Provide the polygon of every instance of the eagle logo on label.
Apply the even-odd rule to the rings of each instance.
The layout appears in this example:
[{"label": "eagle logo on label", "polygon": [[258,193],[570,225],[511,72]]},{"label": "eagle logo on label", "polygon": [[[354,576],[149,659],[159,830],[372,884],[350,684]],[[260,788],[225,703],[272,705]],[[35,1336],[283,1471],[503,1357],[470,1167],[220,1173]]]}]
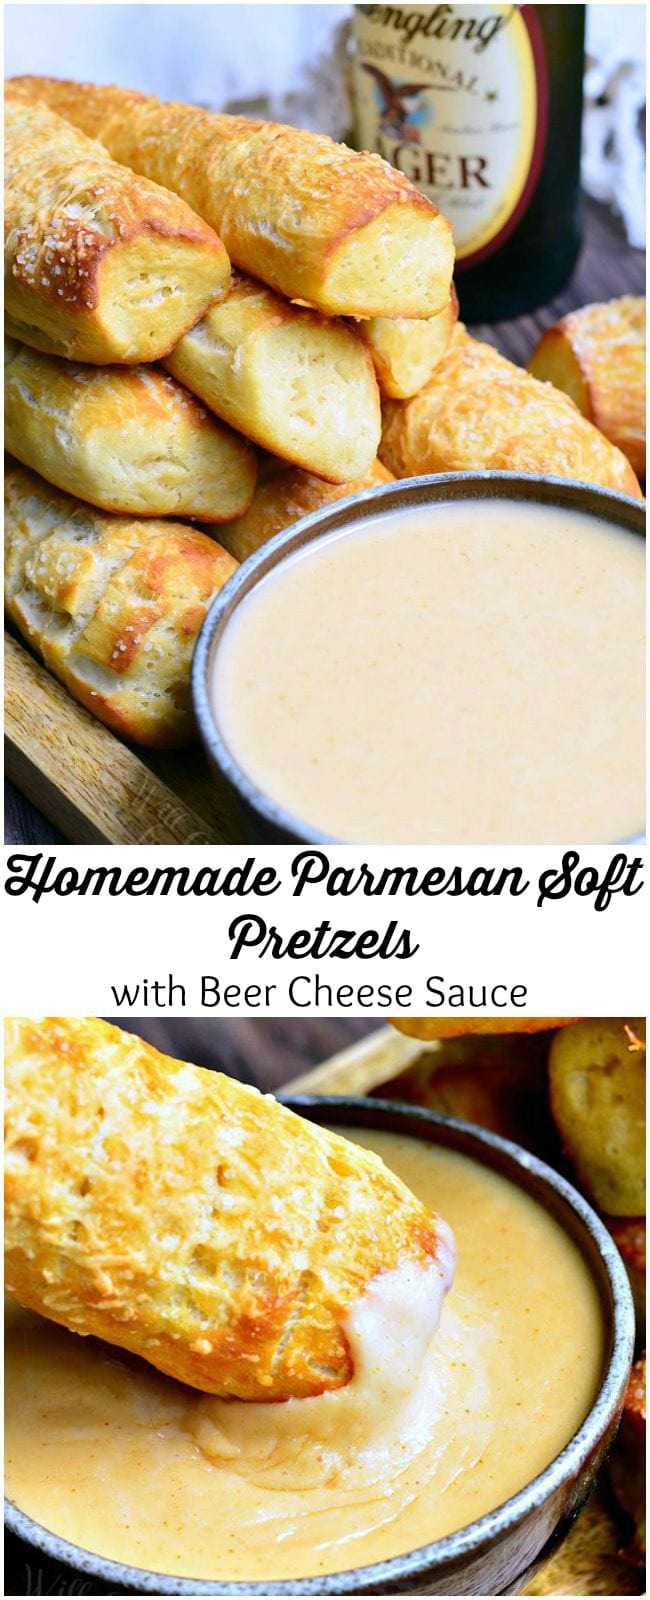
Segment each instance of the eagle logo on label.
[{"label": "eagle logo on label", "polygon": [[363,62],[362,67],[374,80],[376,98],[379,105],[379,129],[385,136],[402,142],[421,143],[420,124],[434,120],[431,106],[425,107],[420,102],[420,96],[428,90],[430,85],[426,83],[398,83],[391,80],[376,66]]}]

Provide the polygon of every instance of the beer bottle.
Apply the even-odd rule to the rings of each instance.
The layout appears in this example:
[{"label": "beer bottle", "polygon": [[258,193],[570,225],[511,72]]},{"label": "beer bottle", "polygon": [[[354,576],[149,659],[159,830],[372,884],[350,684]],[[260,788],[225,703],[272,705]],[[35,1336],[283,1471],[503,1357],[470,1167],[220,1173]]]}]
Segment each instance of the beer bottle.
[{"label": "beer bottle", "polygon": [[376,150],[426,192],[453,225],[456,250],[456,283],[463,317],[468,320],[497,320],[529,311],[553,297],[569,277],[578,254],[581,234],[580,163],[585,6],[579,5],[478,5],[471,4],[426,6],[355,5],[353,81],[357,146]]}]

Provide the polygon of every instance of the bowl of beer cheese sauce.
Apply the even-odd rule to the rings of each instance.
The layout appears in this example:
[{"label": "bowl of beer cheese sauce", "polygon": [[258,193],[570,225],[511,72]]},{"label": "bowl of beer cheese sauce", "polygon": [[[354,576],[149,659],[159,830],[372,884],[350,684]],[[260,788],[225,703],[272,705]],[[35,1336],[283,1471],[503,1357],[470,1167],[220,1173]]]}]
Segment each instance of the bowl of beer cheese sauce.
[{"label": "bowl of beer cheese sauce", "polygon": [[644,523],[641,505],[627,497],[565,480],[501,473],[471,473],[413,479],[377,487],[310,515],[272,539],[243,564],[214,603],[200,635],[192,671],[196,718],[210,760],[243,810],[248,836],[288,842],[410,845],[623,843],[638,838],[644,827]]},{"label": "bowl of beer cheese sauce", "polygon": [[443,1223],[441,1268],[435,1298],[421,1293],[410,1265],[377,1276],[347,1320],[353,1375],[343,1387],[271,1404],[204,1396],[113,1345],[81,1337],[12,1303],[5,1334],[7,1518],[11,1531],[73,1572],[114,1592],[201,1595],[496,1594],[517,1590],[568,1529],[587,1498],[617,1428],[633,1352],[633,1308],[625,1269],[607,1229],[566,1179],[517,1146],[468,1124],[390,1102],[303,1096],[287,1102],[294,1111],[374,1151]]}]

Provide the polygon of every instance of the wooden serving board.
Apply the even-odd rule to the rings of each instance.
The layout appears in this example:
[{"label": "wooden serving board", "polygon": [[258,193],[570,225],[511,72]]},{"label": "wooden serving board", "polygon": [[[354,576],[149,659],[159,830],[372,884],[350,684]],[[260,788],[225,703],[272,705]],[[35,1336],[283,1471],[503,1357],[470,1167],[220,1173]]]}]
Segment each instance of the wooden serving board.
[{"label": "wooden serving board", "polygon": [[131,844],[229,844],[241,842],[241,827],[237,827],[226,796],[210,773],[206,759],[198,745],[182,751],[134,751],[79,705],[25,646],[9,634],[5,635],[5,774],[39,811],[43,812],[67,840],[74,843]]},{"label": "wooden serving board", "polygon": [[285,1082],[282,1086],[281,1093],[301,1093],[355,1095],[366,1095],[389,1084],[426,1051],[436,1051],[437,1045],[429,1046],[399,1033],[391,1026],[385,1026],[369,1034],[338,1052],[320,1065]]}]

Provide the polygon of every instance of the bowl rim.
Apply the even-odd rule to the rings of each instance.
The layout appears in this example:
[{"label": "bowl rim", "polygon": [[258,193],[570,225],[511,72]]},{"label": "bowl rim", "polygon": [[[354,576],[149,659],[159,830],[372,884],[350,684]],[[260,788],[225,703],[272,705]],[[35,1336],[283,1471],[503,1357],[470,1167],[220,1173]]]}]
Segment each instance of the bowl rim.
[{"label": "bowl rim", "polygon": [[8,1530],[56,1560],[78,1571],[138,1592],[200,1596],[220,1595],[232,1598],[307,1595],[374,1594],[390,1591],[394,1585],[424,1577],[490,1548],[512,1532],[552,1493],[571,1483],[620,1413],[633,1359],[635,1328],[633,1304],[627,1273],[615,1243],[593,1208],[565,1177],[526,1149],[477,1125],[398,1101],[352,1095],[278,1095],[283,1104],[315,1121],[393,1131],[396,1120],[405,1135],[427,1139],[462,1150],[469,1146],[486,1165],[497,1169],[544,1204],[540,1190],[554,1198],[548,1209],[557,1216],[556,1208],[575,1220],[577,1232],[590,1242],[591,1256],[598,1256],[611,1299],[609,1314],[599,1290],[607,1339],[600,1385],[583,1423],[543,1471],[490,1512],[450,1535],[383,1561],[314,1577],[266,1582],[185,1578],[123,1564],[79,1547],[53,1533],[5,1498],[5,1523]]},{"label": "bowl rim", "polygon": [[[299,844],[336,846],[348,843],[308,825],[259,787],[239,763],[226,741],[212,707],[209,685],[212,666],[231,616],[246,596],[284,559],[330,533],[341,532],[352,522],[370,520],[376,511],[465,499],[505,499],[526,500],[578,510],[605,520],[645,539],[645,502],[603,487],[551,475],[477,471],[473,472],[432,474],[390,481],[361,491],[308,513],[266,541],[237,568],[209,606],[195,644],[190,675],[191,697],[196,726],[210,762],[235,792],[244,809],[281,837]],[[625,839],[603,842],[629,848],[644,843],[644,831]]]}]

